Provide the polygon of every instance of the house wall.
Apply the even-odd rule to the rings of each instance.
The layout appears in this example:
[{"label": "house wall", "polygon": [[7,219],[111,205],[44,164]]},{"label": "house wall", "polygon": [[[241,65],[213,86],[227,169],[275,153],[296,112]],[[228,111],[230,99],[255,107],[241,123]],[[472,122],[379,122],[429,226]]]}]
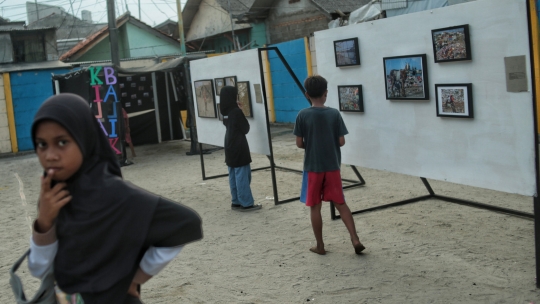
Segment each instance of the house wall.
[{"label": "house wall", "polygon": [[[185,35],[186,42],[187,41],[197,40],[231,31],[232,27],[230,18],[228,13],[224,10],[221,7],[215,0],[203,0],[200,5],[198,11],[195,15],[190,26]],[[234,24],[234,31],[251,27],[248,24]]]},{"label": "house wall", "polygon": [[39,12],[39,19],[43,18],[52,14],[55,14],[61,16],[66,14],[64,9],[60,7],[56,6],[40,4],[32,2],[26,2],[26,8],[28,24],[30,24],[38,20],[38,16],[37,12]]},{"label": "house wall", "polygon": [[69,69],[47,69],[34,71],[14,72],[10,72],[11,87],[15,120],[15,125],[17,136],[17,140],[19,151],[32,150],[33,146],[31,136],[31,125],[36,112],[42,103],[49,97],[53,95],[53,86],[51,76],[52,73],[57,74],[69,73]]},{"label": "house wall", "polygon": [[[213,49],[218,53],[229,52],[234,49],[232,41],[228,38],[223,35],[216,36],[218,37],[207,38],[205,44],[201,50],[209,50]],[[243,46],[250,42],[249,38],[250,32],[246,30],[240,31],[235,31],[235,37],[238,37],[238,40],[242,46]],[[213,39],[213,43],[207,40]]]},{"label": "house wall", "polygon": [[295,3],[289,4],[289,0],[279,0],[274,3],[275,8],[272,8],[266,21],[266,25],[268,29],[268,42],[273,44],[296,39],[311,35],[313,32],[321,30],[328,29],[328,23],[330,20],[312,4],[310,0],[301,0]]},{"label": "house wall", "polygon": [[[110,49],[110,43],[108,37],[98,43],[94,46],[87,52],[80,57],[73,61],[80,62],[92,61],[105,60],[111,60]],[[119,48],[123,50],[122,39],[120,39]],[[120,56],[123,54],[120,52]],[[120,57],[123,58],[125,57]]]},{"label": "house wall", "polygon": [[46,60],[49,61],[54,61],[58,60],[59,57],[57,48],[56,35],[55,31],[48,31],[46,32],[45,33],[45,48]]},{"label": "house wall", "polygon": [[[248,42],[255,41],[258,46],[258,47],[262,47],[264,45],[268,44],[267,39],[266,31],[266,27],[265,23],[261,22],[262,23],[255,23],[251,24],[252,27],[250,31],[250,41]],[[255,48],[252,45],[251,48]]]},{"label": "house wall", "polygon": [[[479,0],[406,15],[316,32],[318,71],[329,81],[327,106],[339,109],[337,85],[362,85],[365,113],[340,112],[350,133],[346,138],[347,143],[342,149],[342,163],[415,176],[530,196],[536,196],[534,125],[533,103],[527,6],[527,2],[522,0]],[[430,100],[387,100],[383,57],[426,54],[426,66]],[[431,30],[463,24],[469,24],[472,61],[434,63]],[[436,106],[435,84],[448,84],[453,83],[472,83],[474,118],[437,117]],[[340,68],[335,65],[333,41],[354,37],[359,39],[361,66]],[[528,87],[527,91],[515,93],[507,91],[505,65],[505,56],[525,56],[527,62],[523,71]]]},{"label": "house wall", "polygon": [[157,56],[173,54],[181,54],[181,49],[180,44],[172,40],[161,38],[151,33],[141,29],[129,23],[125,24],[127,30],[127,34],[129,42],[129,52],[131,58],[147,56]]},{"label": "house wall", "polygon": [[[276,118],[276,122],[287,123],[294,123],[298,112],[302,109],[310,106],[303,93],[298,87],[282,62],[277,55],[275,51],[269,51],[268,56],[270,61],[274,106]],[[303,38],[270,46],[278,48],[298,79],[302,83],[307,77],[306,55],[304,38]]]},{"label": "house wall", "polygon": [[6,107],[6,102],[4,84],[4,76],[0,72],[0,153],[7,153],[12,152],[9,129],[8,124],[8,119]]}]

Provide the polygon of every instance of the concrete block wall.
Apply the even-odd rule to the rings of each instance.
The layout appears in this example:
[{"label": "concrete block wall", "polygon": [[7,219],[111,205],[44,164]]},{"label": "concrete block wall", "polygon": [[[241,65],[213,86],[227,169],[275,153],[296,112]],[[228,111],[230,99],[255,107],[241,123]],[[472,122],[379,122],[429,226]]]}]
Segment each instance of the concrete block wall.
[{"label": "concrete block wall", "polygon": [[6,105],[6,103],[3,74],[0,74],[0,153],[8,153],[12,152],[8,123],[8,119]]},{"label": "concrete block wall", "polygon": [[277,0],[273,3],[274,8],[270,9],[269,16],[266,21],[269,43],[274,44],[306,37],[317,31],[328,29],[328,22],[331,20],[324,14],[313,4],[311,0],[300,0],[290,4],[289,0]]}]

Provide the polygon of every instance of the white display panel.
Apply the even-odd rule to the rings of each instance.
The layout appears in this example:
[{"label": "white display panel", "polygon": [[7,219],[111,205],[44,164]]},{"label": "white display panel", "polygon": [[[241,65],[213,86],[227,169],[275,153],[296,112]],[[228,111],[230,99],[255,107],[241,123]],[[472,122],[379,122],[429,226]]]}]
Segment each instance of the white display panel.
[{"label": "white display panel", "polygon": [[[196,60],[190,62],[191,70],[192,90],[195,92],[193,81],[220,78],[231,76],[236,76],[237,81],[249,81],[250,87],[251,102],[253,117],[247,117],[250,127],[250,131],[247,135],[250,151],[257,154],[270,155],[264,103],[256,103],[254,84],[261,84],[261,80],[258,56],[258,50],[254,49],[220,56]],[[201,143],[223,147],[226,129],[222,122],[216,118],[204,118],[198,117],[198,113],[197,104],[194,99],[198,141]],[[217,102],[219,103],[219,96],[215,96]]]},{"label": "white display panel", "polygon": [[[534,161],[534,137],[536,133],[533,125],[532,86],[530,65],[527,66],[528,92],[512,93],[506,91],[504,57],[524,55],[530,63],[526,0],[480,0],[472,2],[323,31],[315,32],[318,72],[329,81],[327,106],[339,109],[337,86],[362,84],[365,113],[341,112],[349,132],[346,138],[346,144],[342,149],[342,163],[349,164],[501,191],[531,196],[536,195]],[[429,100],[387,100],[385,93],[385,78],[383,66],[383,57],[388,57],[426,53],[429,85]],[[469,24],[472,61],[434,63],[431,30],[454,26]],[[435,84],[448,84],[453,83],[472,83],[474,118],[445,118],[436,116]],[[336,67],[332,41],[358,36],[361,66],[342,68]]]}]

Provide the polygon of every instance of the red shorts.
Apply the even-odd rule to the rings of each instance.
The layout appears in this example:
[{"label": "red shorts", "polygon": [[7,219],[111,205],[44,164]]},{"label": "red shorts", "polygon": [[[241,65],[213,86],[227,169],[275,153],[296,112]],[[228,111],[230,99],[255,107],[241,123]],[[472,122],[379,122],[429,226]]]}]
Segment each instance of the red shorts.
[{"label": "red shorts", "polygon": [[342,182],[339,169],[334,171],[322,172],[308,172],[304,171],[303,181],[300,200],[306,204],[306,206],[314,206],[321,203],[323,201],[330,201],[339,204],[345,203]]}]

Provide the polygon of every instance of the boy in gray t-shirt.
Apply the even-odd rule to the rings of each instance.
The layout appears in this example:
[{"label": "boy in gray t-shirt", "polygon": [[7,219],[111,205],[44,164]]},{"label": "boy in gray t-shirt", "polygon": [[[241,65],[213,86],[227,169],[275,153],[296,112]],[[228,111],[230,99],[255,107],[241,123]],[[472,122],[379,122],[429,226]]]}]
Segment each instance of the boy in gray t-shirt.
[{"label": "boy in gray t-shirt", "polygon": [[335,109],[324,106],[327,96],[327,82],[322,76],[311,76],[306,79],[304,83],[306,97],[311,101],[312,106],[300,111],[297,117],[293,133],[296,137],[296,145],[300,148],[305,149],[304,166],[304,181],[302,187],[301,201],[305,202],[310,208],[312,226],[318,246],[310,248],[312,252],[323,255],[326,253],[322,236],[322,230],[321,201],[328,201],[333,202],[350,234],[352,243],[356,254],[360,254],[365,248],[357,236],[354,220],[350,210],[345,202],[340,173],[341,156],[340,149],[345,143],[344,135],[348,134],[347,129],[339,112]]}]

